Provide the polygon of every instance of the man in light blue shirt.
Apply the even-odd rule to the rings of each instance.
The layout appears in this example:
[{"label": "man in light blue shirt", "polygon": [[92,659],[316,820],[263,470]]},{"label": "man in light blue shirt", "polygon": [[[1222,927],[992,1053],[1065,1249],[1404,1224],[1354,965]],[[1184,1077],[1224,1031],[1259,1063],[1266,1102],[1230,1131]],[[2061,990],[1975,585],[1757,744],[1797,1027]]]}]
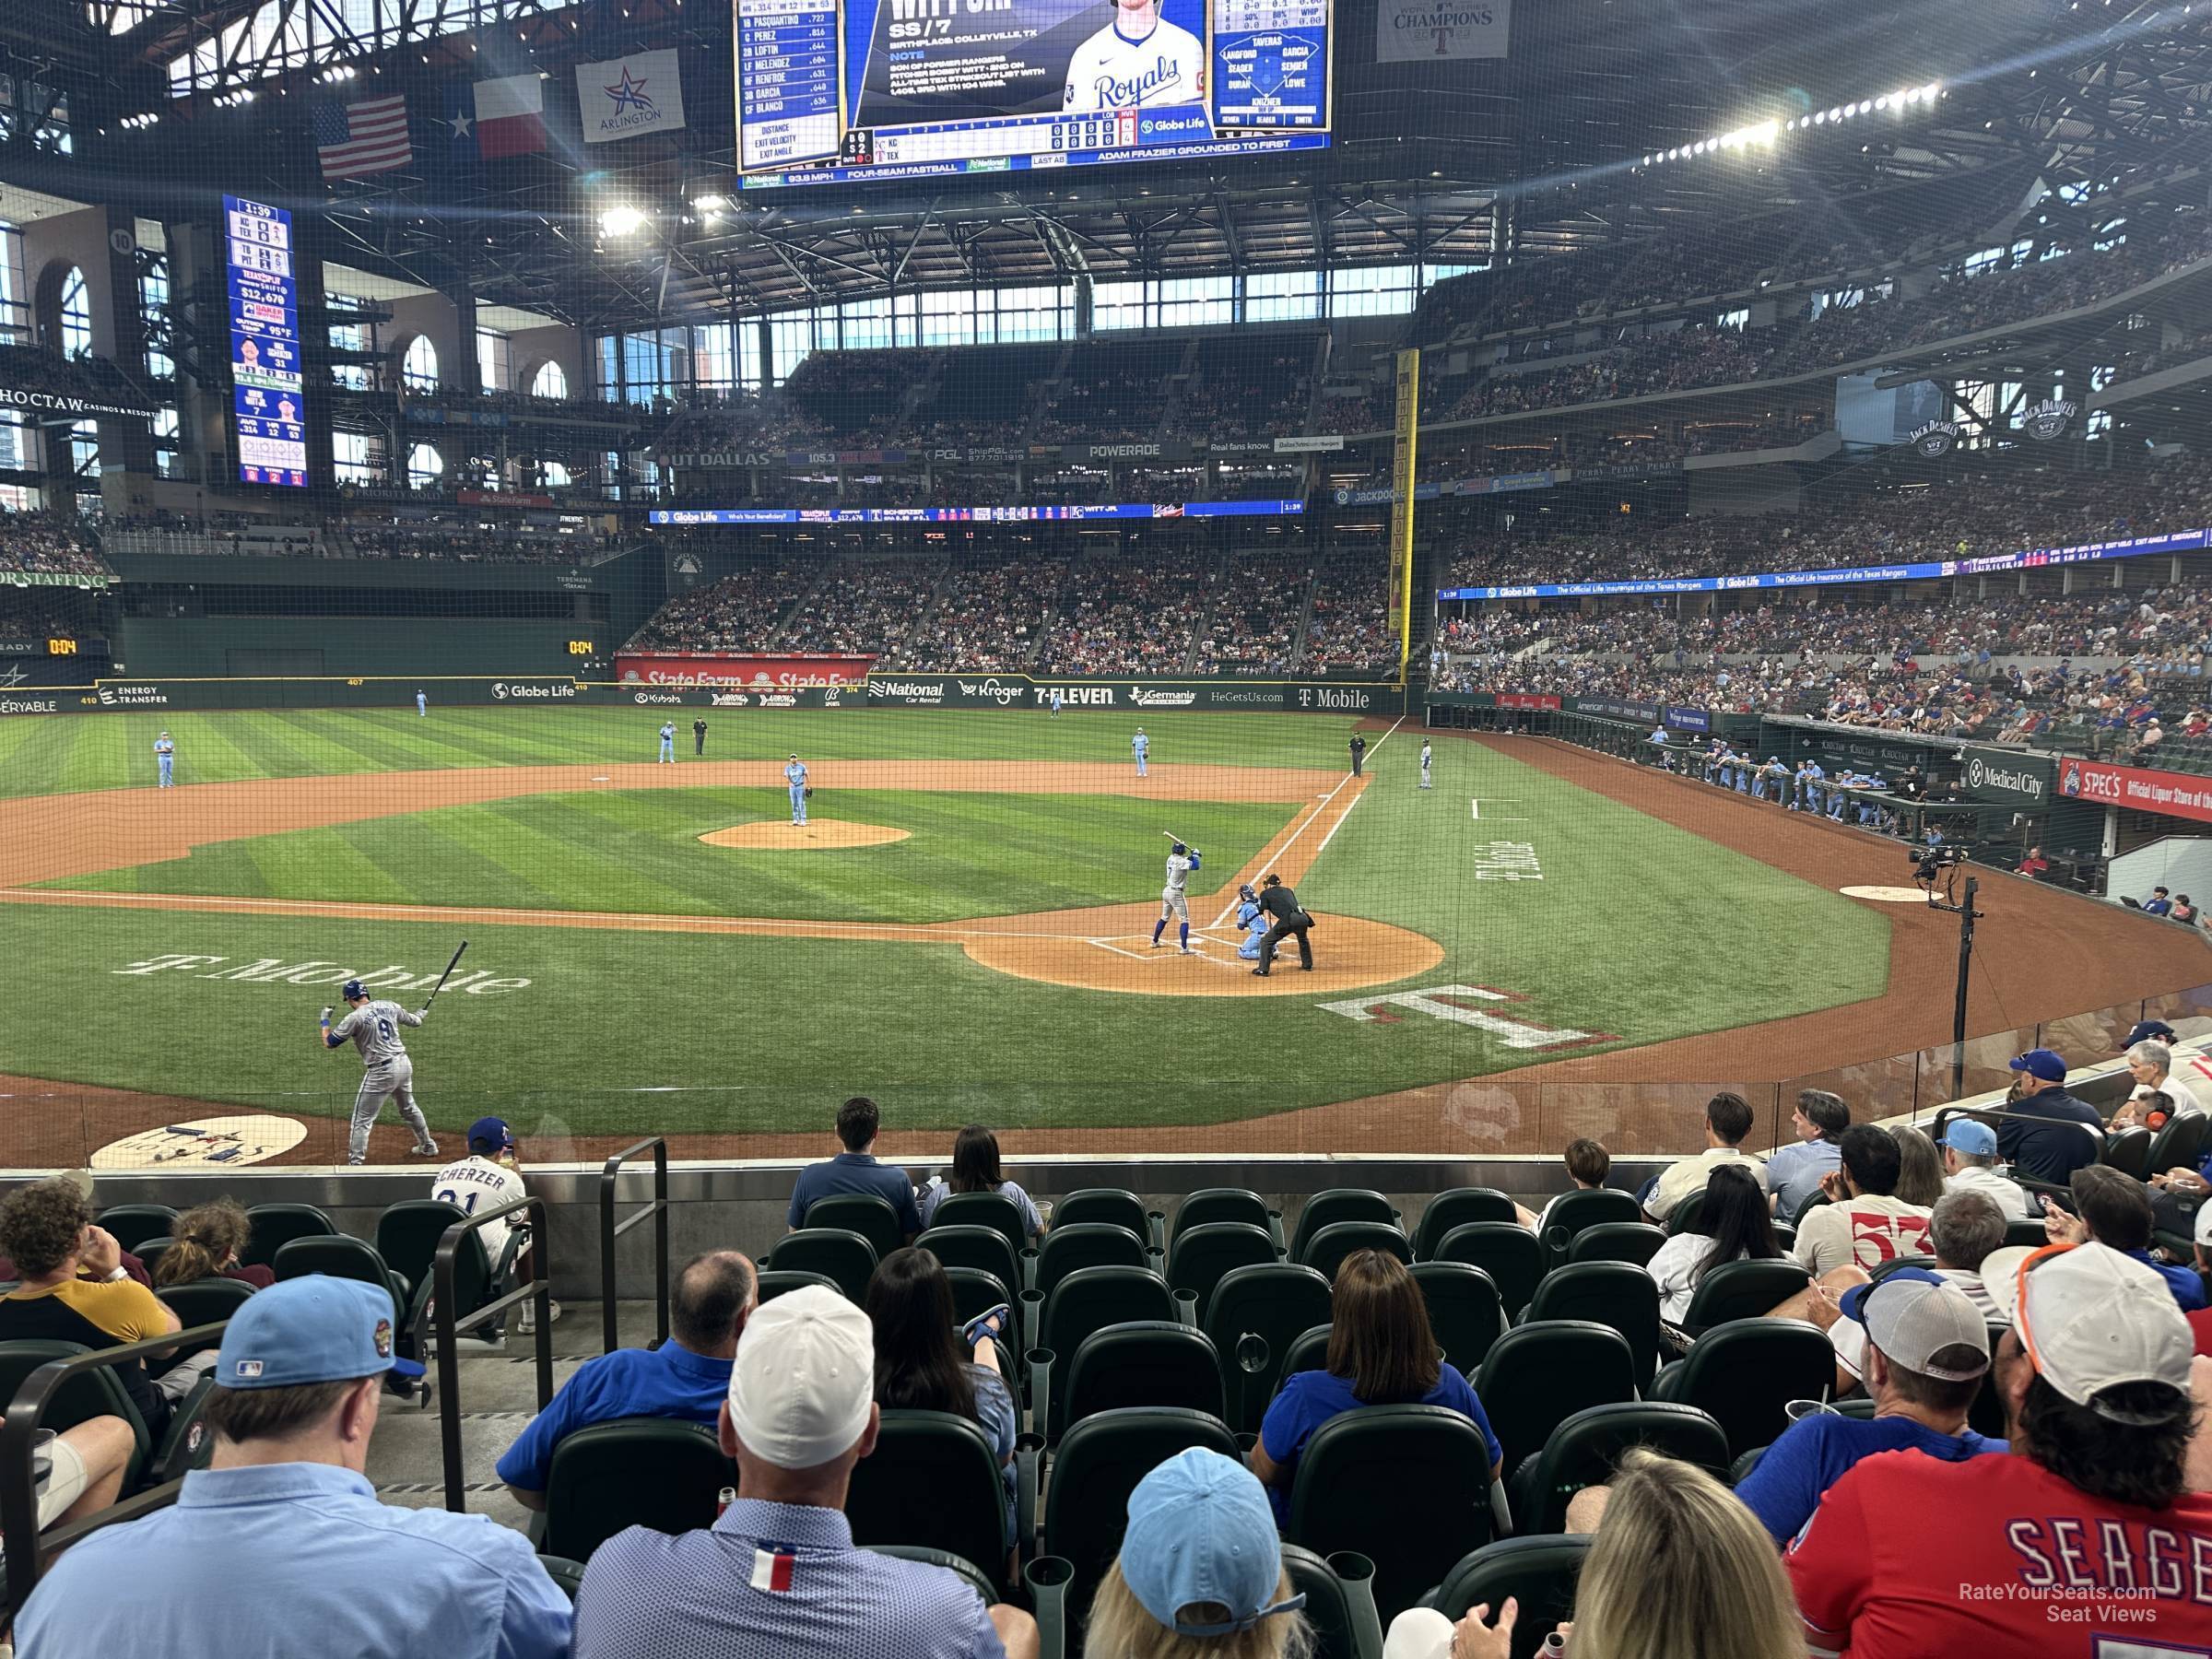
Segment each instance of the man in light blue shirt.
[{"label": "man in light blue shirt", "polygon": [[1851,1123],[1848,1105],[1838,1096],[1826,1090],[1808,1089],[1799,1092],[1791,1124],[1801,1139],[1771,1154],[1765,1169],[1774,1213],[1783,1220],[1793,1220],[1800,1208],[1819,1191],[1822,1177],[1841,1165],[1840,1138]]},{"label": "man in light blue shirt", "polygon": [[206,1421],[218,1437],[210,1468],[188,1474],[175,1506],[97,1533],[69,1550],[44,1577],[15,1621],[18,1659],[67,1659],[88,1653],[189,1659],[400,1659],[434,1653],[445,1659],[560,1659],[569,1653],[572,1613],[521,1535],[481,1517],[383,1506],[363,1472],[387,1372],[422,1370],[394,1357],[391,1298],[381,1287],[312,1275],[257,1291],[232,1314],[218,1354]]}]

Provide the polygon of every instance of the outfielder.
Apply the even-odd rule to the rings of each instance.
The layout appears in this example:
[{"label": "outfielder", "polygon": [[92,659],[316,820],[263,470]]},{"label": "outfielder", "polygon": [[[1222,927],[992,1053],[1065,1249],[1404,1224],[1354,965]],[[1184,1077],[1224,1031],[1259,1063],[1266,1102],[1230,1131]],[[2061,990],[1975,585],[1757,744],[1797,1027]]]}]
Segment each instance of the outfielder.
[{"label": "outfielder", "polygon": [[1431,747],[1430,742],[1425,739],[1421,747],[1419,757],[1419,770],[1420,779],[1418,787],[1423,790],[1432,789],[1431,767],[1432,763]]},{"label": "outfielder", "polygon": [[398,1032],[401,1026],[422,1026],[423,1016],[387,1000],[371,1000],[359,979],[345,982],[340,992],[350,1011],[334,1025],[331,1006],[323,1008],[319,1036],[324,1049],[338,1049],[350,1038],[363,1060],[364,1071],[353,1108],[348,1141],[348,1165],[363,1165],[371,1132],[387,1097],[392,1100],[417,1140],[412,1151],[416,1157],[434,1157],[440,1151],[415,1097],[411,1060]]},{"label": "outfielder", "polygon": [[1257,960],[1261,953],[1262,941],[1272,926],[1272,921],[1261,907],[1254,888],[1248,883],[1240,885],[1236,922],[1246,937],[1237,952],[1241,959]]},{"label": "outfielder", "polygon": [[793,825],[802,827],[807,823],[807,767],[793,753],[783,772],[788,785]]},{"label": "outfielder", "polygon": [[1132,745],[1137,776],[1141,778],[1147,776],[1148,736],[1140,725],[1133,737]]},{"label": "outfielder", "polygon": [[1179,944],[1182,954],[1193,954],[1188,943],[1190,930],[1186,885],[1187,874],[1200,867],[1202,854],[1179,841],[1174,841],[1165,865],[1166,879],[1162,894],[1162,911],[1152,935],[1152,948],[1160,948],[1162,933],[1170,919],[1179,923]]},{"label": "outfielder", "polygon": [[416,694],[416,700],[419,717],[427,718],[427,697],[424,691],[418,688]]},{"label": "outfielder", "polygon": [[159,780],[158,787],[170,788],[174,786],[173,771],[175,746],[168,731],[163,730],[159,735],[154,747],[157,758]]},{"label": "outfielder", "polygon": [[657,763],[675,763],[675,738],[676,729],[672,721],[665,721],[659,731],[659,751]]},{"label": "outfielder", "polygon": [[1056,719],[1063,706],[1063,690],[1055,686],[1051,691],[1050,703],[1051,717]]}]

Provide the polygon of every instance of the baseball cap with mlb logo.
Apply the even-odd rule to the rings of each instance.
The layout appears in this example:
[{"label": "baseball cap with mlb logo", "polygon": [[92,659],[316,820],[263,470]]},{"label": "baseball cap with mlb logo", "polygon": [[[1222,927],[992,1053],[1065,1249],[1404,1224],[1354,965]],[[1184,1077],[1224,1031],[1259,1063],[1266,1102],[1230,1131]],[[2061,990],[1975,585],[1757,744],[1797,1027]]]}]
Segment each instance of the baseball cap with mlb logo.
[{"label": "baseball cap with mlb logo", "polygon": [[213,1377],[218,1386],[230,1389],[262,1389],[356,1380],[390,1372],[409,1380],[422,1377],[424,1365],[396,1356],[393,1300],[388,1291],[364,1282],[318,1274],[278,1282],[241,1302],[226,1326]]}]

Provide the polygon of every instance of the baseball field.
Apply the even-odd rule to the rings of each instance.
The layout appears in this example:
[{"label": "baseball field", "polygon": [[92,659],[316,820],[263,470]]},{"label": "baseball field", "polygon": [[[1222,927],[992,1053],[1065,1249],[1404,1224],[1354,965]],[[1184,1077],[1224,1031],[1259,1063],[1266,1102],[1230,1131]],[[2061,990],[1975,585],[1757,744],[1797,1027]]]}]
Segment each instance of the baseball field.
[{"label": "baseball field", "polygon": [[[1347,775],[1351,716],[1176,713],[1148,718],[1149,776],[1136,776],[1126,713],[715,711],[703,759],[682,714],[676,764],[658,764],[655,711],[498,707],[24,718],[0,729],[0,1088],[11,1093],[0,1163],[193,1115],[253,1109],[309,1121],[302,1155],[328,1156],[359,1076],[355,1055],[311,1047],[318,1009],[354,974],[414,1007],[463,937],[469,951],[411,1046],[421,1100],[441,1130],[496,1109],[526,1133],[592,1147],[661,1130],[742,1147],[818,1138],[839,1098],[870,1092],[902,1130],[940,1133],[972,1119],[1071,1146],[1208,1147],[1329,1130],[1339,1150],[1428,1146],[1446,1115],[1438,1088],[1504,1072],[1617,1078],[1770,1077],[1911,1047],[1947,1017],[1949,932],[1836,889],[1902,875],[1895,848],[1545,742],[1435,735],[1434,788],[1419,788],[1419,726],[1368,721],[1365,776]],[[2033,998],[1994,967],[1983,1029],[2115,1002],[2145,976],[2194,984],[2204,963],[2158,961],[2156,938],[2105,988],[2092,961]],[[1277,871],[1315,916],[1313,973],[1288,952],[1266,980],[1238,957],[1237,888]],[[1204,853],[1189,881],[1194,954],[1150,947],[1172,837]],[[1703,1034],[1798,1030],[1832,1009],[1857,1026],[1791,1055],[1693,1046]],[[794,751],[810,768],[809,826],[794,830],[782,771]],[[174,736],[177,787],[153,788],[155,737]],[[396,1155],[406,1137],[387,1112],[374,1156]]]}]

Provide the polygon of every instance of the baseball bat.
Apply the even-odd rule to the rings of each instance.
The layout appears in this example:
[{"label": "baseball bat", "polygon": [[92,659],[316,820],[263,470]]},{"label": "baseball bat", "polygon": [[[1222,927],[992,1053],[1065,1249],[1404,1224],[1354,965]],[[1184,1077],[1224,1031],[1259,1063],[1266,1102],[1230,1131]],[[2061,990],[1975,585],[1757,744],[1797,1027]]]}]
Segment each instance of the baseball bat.
[{"label": "baseball bat", "polygon": [[446,969],[418,1013],[425,1013],[453,971],[467,947],[468,940],[462,938]]},{"label": "baseball bat", "polygon": [[1173,841],[1177,841],[1188,845],[1187,838],[1163,830],[1160,834]]}]

